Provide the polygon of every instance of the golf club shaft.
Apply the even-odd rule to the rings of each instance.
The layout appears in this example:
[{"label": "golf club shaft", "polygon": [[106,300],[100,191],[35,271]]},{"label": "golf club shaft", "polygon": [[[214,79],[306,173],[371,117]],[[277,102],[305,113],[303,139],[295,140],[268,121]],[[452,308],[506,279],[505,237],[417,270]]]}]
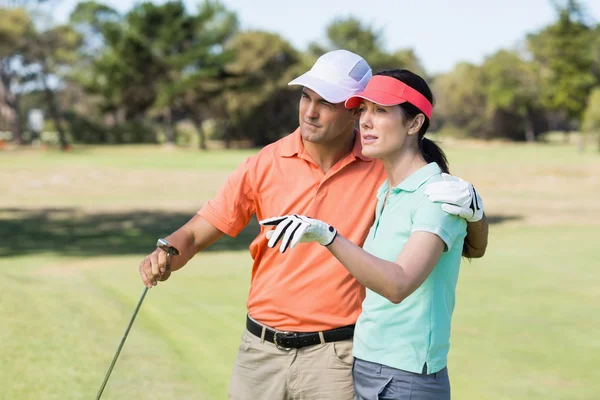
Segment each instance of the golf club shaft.
[{"label": "golf club shaft", "polygon": [[113,359],[107,372],[103,382],[94,400],[99,400],[103,392],[110,375],[119,355],[134,321],[138,312],[147,293],[149,287],[145,287],[138,302],[134,312],[130,320],[126,330],[122,338],[116,353]]}]

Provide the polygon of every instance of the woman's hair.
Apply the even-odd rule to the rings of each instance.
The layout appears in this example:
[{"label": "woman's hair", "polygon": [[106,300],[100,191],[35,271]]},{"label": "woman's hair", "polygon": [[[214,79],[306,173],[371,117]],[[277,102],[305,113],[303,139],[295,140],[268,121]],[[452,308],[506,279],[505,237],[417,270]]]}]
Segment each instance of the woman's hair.
[{"label": "woman's hair", "polygon": [[[425,114],[425,120],[418,133],[419,138],[418,143],[419,148],[426,162],[436,162],[444,173],[449,173],[448,161],[445,154],[441,148],[431,140],[424,137],[430,125],[430,120]],[[402,69],[393,69],[380,72],[374,75],[386,76],[394,78],[406,84],[419,92],[433,105],[434,103],[433,95],[428,85],[422,77],[408,70]],[[399,105],[407,119],[412,119],[423,112],[411,104],[406,102]]]},{"label": "woman's hair", "polygon": [[[430,125],[430,121],[428,117],[424,115],[425,120],[418,133],[419,137],[418,141],[420,150],[426,162],[436,162],[444,173],[449,173],[448,161],[445,154],[441,148],[431,140],[424,137]],[[383,71],[376,74],[391,77],[397,79],[416,90],[426,97],[433,106],[434,102],[433,95],[428,85],[423,78],[408,70],[402,69],[392,69]],[[422,112],[416,107],[409,103],[404,103],[399,105],[407,119],[412,119]],[[468,239],[465,238],[462,255],[467,258],[472,258],[470,253]]]}]

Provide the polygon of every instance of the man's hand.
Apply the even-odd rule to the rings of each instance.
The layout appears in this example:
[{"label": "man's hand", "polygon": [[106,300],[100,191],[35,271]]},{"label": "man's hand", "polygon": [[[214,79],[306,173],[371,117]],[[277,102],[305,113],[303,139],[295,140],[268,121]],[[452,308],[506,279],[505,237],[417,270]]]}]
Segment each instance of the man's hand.
[{"label": "man's hand", "polygon": [[146,287],[151,288],[157,285],[157,281],[165,281],[170,277],[171,271],[167,254],[164,250],[157,248],[156,250],[144,258],[144,259],[140,264],[139,269],[140,275]]},{"label": "man's hand", "polygon": [[264,226],[276,226],[275,230],[266,231],[266,236],[269,241],[268,246],[272,249],[281,239],[280,252],[285,252],[288,247],[294,248],[298,242],[316,242],[327,247],[332,242],[337,234],[337,231],[331,226],[322,221],[299,215],[288,215],[286,216],[273,217],[258,222]]},{"label": "man's hand", "polygon": [[428,195],[431,201],[445,203],[441,206],[444,211],[450,214],[457,215],[467,220],[467,222],[476,222],[482,219],[484,212],[484,208],[482,200],[472,184],[460,178],[442,172],[443,181],[435,182],[428,185],[425,190],[425,194]]}]

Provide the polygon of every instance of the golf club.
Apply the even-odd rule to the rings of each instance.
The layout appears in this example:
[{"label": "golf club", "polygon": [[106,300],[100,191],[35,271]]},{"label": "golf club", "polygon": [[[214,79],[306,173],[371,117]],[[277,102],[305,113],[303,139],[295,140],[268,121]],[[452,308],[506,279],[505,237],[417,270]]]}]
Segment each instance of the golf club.
[{"label": "golf club", "polygon": [[[136,307],[127,327],[112,361],[106,374],[103,382],[94,400],[99,400],[101,397],[108,380],[123,346],[134,321],[145,297],[149,288],[145,286]],[[175,247],[171,246],[169,242],[164,239],[159,239],[156,245],[167,253],[167,265],[169,264],[169,260],[171,255],[179,255],[179,251]]]}]

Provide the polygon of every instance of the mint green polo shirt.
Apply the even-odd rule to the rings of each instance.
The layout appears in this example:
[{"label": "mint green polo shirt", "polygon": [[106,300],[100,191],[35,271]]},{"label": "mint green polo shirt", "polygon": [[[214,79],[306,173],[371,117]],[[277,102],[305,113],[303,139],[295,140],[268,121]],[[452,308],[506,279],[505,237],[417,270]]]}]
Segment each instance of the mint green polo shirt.
[{"label": "mint green polo shirt", "polygon": [[[368,289],[355,329],[353,354],[357,358],[416,373],[422,373],[425,363],[429,374],[438,372],[446,366],[451,326],[451,317],[455,302],[455,293],[466,230],[466,220],[442,211],[440,203],[431,202],[424,192],[427,184],[442,180],[440,167],[435,163],[430,163],[414,173],[397,186],[389,189],[388,180],[378,189],[375,221],[363,246],[364,250],[382,259],[394,262],[413,232],[424,231],[438,235],[445,243],[446,249],[431,273],[421,286],[399,304],[394,304],[382,296]],[[389,196],[384,208],[384,201],[389,190]]]}]

